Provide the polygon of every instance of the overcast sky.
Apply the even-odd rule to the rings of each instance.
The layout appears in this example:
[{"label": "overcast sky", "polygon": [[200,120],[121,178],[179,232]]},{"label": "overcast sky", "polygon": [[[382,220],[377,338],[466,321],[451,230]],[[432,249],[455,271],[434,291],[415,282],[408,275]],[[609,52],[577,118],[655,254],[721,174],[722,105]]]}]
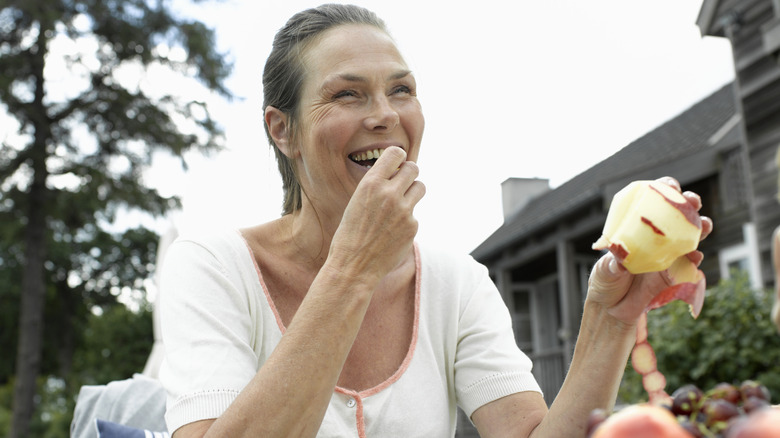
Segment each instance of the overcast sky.
[{"label": "overcast sky", "polygon": [[[386,22],[416,76],[427,124],[419,164],[428,193],[415,210],[421,227],[417,240],[469,253],[502,224],[500,183],[510,177],[547,178],[554,188],[602,160],[734,79],[731,49],[726,39],[702,37],[696,23],[702,0],[535,0],[460,2],[437,2],[420,0],[356,1],[378,13]],[[227,0],[217,5],[190,7],[185,12],[216,28],[220,50],[228,52],[236,67],[228,85],[242,99],[229,104],[217,100],[212,110],[226,131],[229,150],[208,159],[190,157],[191,171],[182,175],[174,164],[159,160],[148,179],[168,194],[182,195],[185,209],[174,219],[181,229],[217,226],[246,226],[278,218],[281,206],[281,183],[262,126],[261,71],[274,34],[294,12],[323,3],[318,1],[280,0]]]}]

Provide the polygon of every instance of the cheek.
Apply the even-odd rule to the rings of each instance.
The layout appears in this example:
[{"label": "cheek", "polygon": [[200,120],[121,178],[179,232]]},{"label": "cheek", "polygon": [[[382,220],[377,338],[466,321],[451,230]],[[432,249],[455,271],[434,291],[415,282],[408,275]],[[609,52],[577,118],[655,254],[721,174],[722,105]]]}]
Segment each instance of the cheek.
[{"label": "cheek", "polygon": [[328,145],[328,149],[341,144],[348,136],[355,118],[350,116],[347,112],[331,108],[324,109],[314,112],[310,118],[309,129],[310,138],[314,141],[314,147],[323,148]]},{"label": "cheek", "polygon": [[408,136],[413,149],[410,152],[409,160],[417,161],[425,125],[424,117],[419,105],[416,110],[408,115],[404,121],[405,130]]}]

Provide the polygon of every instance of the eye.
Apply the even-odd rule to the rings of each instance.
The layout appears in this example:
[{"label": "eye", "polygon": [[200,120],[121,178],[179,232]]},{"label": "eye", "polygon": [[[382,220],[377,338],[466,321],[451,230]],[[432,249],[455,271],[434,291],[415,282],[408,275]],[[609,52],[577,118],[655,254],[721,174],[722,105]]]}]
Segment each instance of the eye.
[{"label": "eye", "polygon": [[390,94],[397,94],[401,93],[406,94],[413,94],[411,89],[409,86],[405,85],[399,85],[392,89],[392,93]]},{"label": "eye", "polygon": [[356,91],[347,89],[348,90],[343,90],[336,93],[333,96],[334,99],[339,99],[349,97],[357,97],[357,94],[358,95]]}]

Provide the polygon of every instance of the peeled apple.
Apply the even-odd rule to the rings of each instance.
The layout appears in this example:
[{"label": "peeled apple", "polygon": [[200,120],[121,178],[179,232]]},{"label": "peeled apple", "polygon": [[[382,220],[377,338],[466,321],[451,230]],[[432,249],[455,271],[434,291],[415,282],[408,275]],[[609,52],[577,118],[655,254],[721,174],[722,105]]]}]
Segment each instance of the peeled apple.
[{"label": "peeled apple", "polygon": [[609,249],[629,272],[636,274],[666,270],[679,258],[695,250],[700,240],[702,229],[701,219],[696,208],[678,191],[666,184],[655,181],[642,180],[630,183],[613,197],[601,237],[592,245],[595,250]]},{"label": "peeled apple", "polygon": [[[672,399],[665,391],[666,379],[658,369],[654,351],[647,339],[647,312],[665,305],[674,300],[682,300],[687,303],[694,318],[701,312],[705,296],[706,280],[698,265],[701,260],[701,254],[692,253],[698,246],[702,231],[702,223],[696,206],[675,189],[661,182],[641,180],[632,182],[613,197],[601,237],[592,245],[595,250],[608,249],[625,268],[633,274],[664,271],[669,285],[654,296],[637,322],[637,336],[631,360],[634,368],[643,378],[642,383],[648,395],[650,405],[670,405]],[[608,435],[603,436],[639,437],[632,434]],[[670,435],[647,435],[652,436],[678,436],[674,433]],[[654,411],[641,411],[642,415]]]}]

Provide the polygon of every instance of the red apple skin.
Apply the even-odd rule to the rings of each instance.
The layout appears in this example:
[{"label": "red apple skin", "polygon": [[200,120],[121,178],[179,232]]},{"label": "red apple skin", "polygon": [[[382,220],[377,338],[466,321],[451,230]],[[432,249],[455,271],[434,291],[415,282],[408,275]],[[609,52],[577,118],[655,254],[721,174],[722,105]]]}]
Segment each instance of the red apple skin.
[{"label": "red apple skin", "polygon": [[591,437],[593,438],[691,438],[690,434],[680,425],[668,409],[658,406],[647,404],[629,406],[613,414],[606,420],[600,424]]},{"label": "red apple skin", "polygon": [[746,416],[742,416],[732,424],[728,428],[725,435],[726,438],[775,438],[780,437],[780,407],[774,407],[770,408],[766,408],[755,411]]},{"label": "red apple skin", "polygon": [[685,202],[679,203],[672,200],[667,197],[660,191],[654,187],[652,187],[655,191],[659,193],[665,200],[677,208],[685,217],[690,223],[701,229],[701,218],[697,210],[693,206],[693,204],[687,201]]}]

